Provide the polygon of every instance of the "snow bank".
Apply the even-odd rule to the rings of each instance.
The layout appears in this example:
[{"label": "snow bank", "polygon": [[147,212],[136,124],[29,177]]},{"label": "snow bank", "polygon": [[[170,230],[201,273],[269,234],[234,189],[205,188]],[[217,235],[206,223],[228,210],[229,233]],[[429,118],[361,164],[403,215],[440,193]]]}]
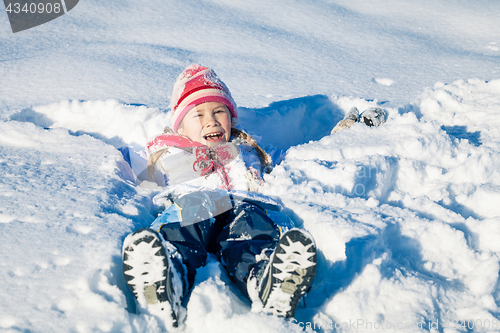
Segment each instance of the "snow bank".
[{"label": "snow bank", "polygon": [[10,119],[23,122],[30,122],[44,128],[65,128],[77,135],[88,134],[116,147],[131,146],[138,150],[143,149],[148,141],[155,135],[162,132],[164,127],[170,125],[170,116],[156,108],[149,108],[145,106],[131,105],[125,105],[115,100],[107,100],[105,101],[65,101],[45,106],[24,109],[16,114],[12,115]]},{"label": "snow bank", "polygon": [[[312,137],[319,131],[327,133],[334,125],[327,117],[337,120],[353,105],[362,110],[377,102],[345,97],[310,96],[303,99],[283,101],[262,109],[241,109],[241,125],[251,130],[269,147],[289,148],[283,161],[267,176],[263,193],[281,199],[289,216],[312,233],[321,252],[318,274],[311,290],[292,321],[250,312],[250,306],[215,260],[200,270],[189,304],[184,332],[230,332],[237,328],[245,332],[285,332],[298,331],[345,332],[380,330],[385,332],[430,331],[460,332],[466,330],[460,327],[443,329],[459,321],[476,326],[474,331],[496,331],[499,297],[498,290],[500,218],[497,202],[500,195],[500,136],[497,112],[500,107],[500,81],[468,80],[446,85],[439,83],[424,92],[416,102],[397,109],[390,108],[387,123],[377,129],[355,124],[351,129],[321,138]],[[11,116],[12,120],[0,123],[1,165],[0,241],[2,249],[0,328],[8,331],[155,332],[161,330],[157,318],[136,314],[132,296],[125,286],[121,269],[121,246],[123,239],[130,231],[149,224],[155,216],[149,200],[156,192],[135,187],[130,181],[121,156],[113,145],[131,144],[137,146],[168,124],[167,115],[160,109],[108,101],[68,101],[25,109]],[[258,133],[258,127],[265,121],[291,125],[270,133]],[[308,126],[306,115],[312,114],[321,120]],[[294,123],[288,121],[296,117],[305,121]]]},{"label": "snow bank", "polygon": [[[468,80],[446,85],[440,83],[425,92],[417,103],[398,109],[390,109],[389,121],[378,129],[356,124],[350,129],[310,143],[290,148],[284,161],[267,177],[264,193],[280,197],[290,210],[290,216],[298,220],[314,235],[326,261],[308,298],[308,304],[318,307],[317,313],[300,313],[300,320],[326,325],[333,320],[333,327],[343,327],[342,331],[372,330],[374,325],[382,330],[398,332],[408,323],[410,331],[426,330],[438,322],[440,328],[458,321],[477,323],[476,331],[491,331],[499,321],[494,314],[498,309],[498,248],[493,240],[499,237],[497,225],[500,221],[500,213],[498,209],[500,153],[499,134],[500,81]],[[481,329],[479,321],[489,321],[489,329]]]},{"label": "snow bank", "polygon": [[130,318],[125,310],[127,303],[124,295],[119,248],[124,234],[153,219],[150,213],[149,202],[138,193],[139,189],[123,179],[125,175],[117,168],[123,161],[117,150],[101,141],[88,136],[73,136],[63,129],[43,129],[32,124],[10,121],[0,123],[0,160],[1,166],[0,240],[2,257],[0,273],[2,297],[0,315],[0,328],[9,331],[34,331],[38,332],[61,331],[129,331],[134,320]]}]

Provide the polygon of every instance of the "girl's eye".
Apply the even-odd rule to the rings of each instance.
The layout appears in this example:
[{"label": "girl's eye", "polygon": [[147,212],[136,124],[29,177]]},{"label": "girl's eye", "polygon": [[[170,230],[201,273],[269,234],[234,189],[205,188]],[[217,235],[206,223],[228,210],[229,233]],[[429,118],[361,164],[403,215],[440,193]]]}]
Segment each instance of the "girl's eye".
[{"label": "girl's eye", "polygon": [[213,112],[218,113],[224,112],[224,110],[216,110]]}]

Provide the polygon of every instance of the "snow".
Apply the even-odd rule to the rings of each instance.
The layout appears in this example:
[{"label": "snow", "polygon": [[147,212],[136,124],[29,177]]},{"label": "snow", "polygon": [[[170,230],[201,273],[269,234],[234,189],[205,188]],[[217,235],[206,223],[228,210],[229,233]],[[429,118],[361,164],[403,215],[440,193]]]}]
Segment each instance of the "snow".
[{"label": "snow", "polygon": [[[380,331],[387,332],[492,332],[500,330],[500,120],[499,3],[494,0],[361,1],[357,0],[258,1],[108,1],[82,0],[69,14],[36,28],[12,34],[6,14],[0,14],[0,294],[0,332],[158,332],[162,326],[154,316],[138,315],[122,275],[121,246],[127,233],[150,224],[157,213],[150,199],[161,190],[137,187],[117,147],[130,146],[138,149],[170,123],[168,111],[173,83],[183,68],[194,62],[213,68],[230,89],[239,107],[240,124],[269,150],[286,149],[286,156],[266,179],[262,193],[282,201],[287,215],[313,235],[320,250],[318,272],[312,288],[293,321],[255,313],[215,260],[199,270],[188,310],[184,332],[292,332],[309,331],[332,332]],[[360,111],[377,106],[389,111],[386,123],[374,129],[356,123],[351,129],[330,135],[331,128],[355,105]]]}]

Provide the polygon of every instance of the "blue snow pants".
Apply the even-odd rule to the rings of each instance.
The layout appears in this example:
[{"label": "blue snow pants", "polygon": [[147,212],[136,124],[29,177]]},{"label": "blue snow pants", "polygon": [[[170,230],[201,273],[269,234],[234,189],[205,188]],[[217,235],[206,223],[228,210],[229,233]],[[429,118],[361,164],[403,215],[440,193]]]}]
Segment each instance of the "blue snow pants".
[{"label": "blue snow pants", "polygon": [[187,224],[179,222],[162,224],[159,230],[164,239],[176,247],[182,258],[183,263],[187,269],[188,291],[192,288],[197,268],[204,266],[210,254],[214,254],[227,272],[230,279],[234,282],[244,295],[248,297],[246,282],[251,270],[257,263],[256,256],[262,254],[270,255],[274,249],[280,237],[281,229],[266,213],[266,209],[257,203],[249,201],[236,200],[231,198],[232,208],[225,211],[213,217],[195,223]]}]

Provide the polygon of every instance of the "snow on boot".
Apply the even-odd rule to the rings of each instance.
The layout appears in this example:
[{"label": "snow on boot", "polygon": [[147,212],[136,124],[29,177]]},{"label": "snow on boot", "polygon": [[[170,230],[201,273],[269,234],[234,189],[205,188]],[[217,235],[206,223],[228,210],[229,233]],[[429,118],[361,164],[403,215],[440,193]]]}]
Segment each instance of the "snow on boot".
[{"label": "snow on boot", "polygon": [[166,249],[162,244],[161,236],[153,230],[148,228],[142,228],[127,236],[124,242],[123,249],[123,268],[124,276],[128,286],[133,293],[136,299],[142,313],[146,313],[157,316],[173,326],[171,327],[178,327],[180,321],[181,323],[186,310],[182,308],[181,301],[181,297],[183,293],[183,284],[179,273],[174,267]]},{"label": "snow on boot", "polygon": [[331,134],[335,133],[340,131],[351,127],[354,123],[358,122],[359,118],[359,112],[357,108],[356,107],[352,107],[348,113],[346,115],[343,120],[342,120],[336,124],[336,125],[331,132]]},{"label": "snow on boot", "polygon": [[251,310],[261,312],[270,313],[274,315],[289,318],[294,317],[296,309],[302,296],[305,294],[315,275],[316,271],[316,267],[317,255],[315,243],[311,236],[306,232],[297,228],[293,228],[282,235],[267,265],[257,265],[251,272],[247,284],[249,295],[253,302]]},{"label": "snow on boot", "polygon": [[385,112],[383,109],[379,108],[369,108],[362,113],[360,117],[360,122],[364,122],[366,125],[371,127],[374,126],[379,126],[385,122]]}]

